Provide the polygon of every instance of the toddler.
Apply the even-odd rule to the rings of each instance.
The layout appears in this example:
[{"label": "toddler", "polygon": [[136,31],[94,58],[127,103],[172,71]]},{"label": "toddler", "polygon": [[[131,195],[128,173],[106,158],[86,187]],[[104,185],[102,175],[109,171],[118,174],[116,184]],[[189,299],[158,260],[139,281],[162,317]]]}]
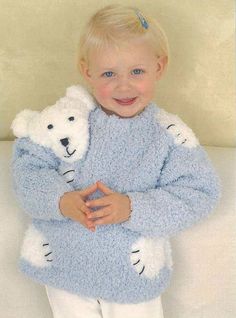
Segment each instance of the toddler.
[{"label": "toddler", "polygon": [[135,8],[113,5],[99,10],[89,21],[80,42],[79,66],[82,74],[88,85],[96,103],[89,116],[89,146],[85,156],[74,164],[75,173],[73,185],[58,176],[58,162],[53,154],[44,147],[36,146],[28,138],[19,138],[15,143],[13,171],[16,192],[22,206],[30,214],[37,225],[37,230],[47,239],[43,245],[50,247],[50,259],[47,264],[37,266],[22,258],[20,264],[23,272],[45,286],[51,307],[55,318],[120,318],[124,316],[130,318],[164,318],[161,303],[161,295],[169,284],[172,271],[172,262],[169,238],[206,217],[214,208],[219,197],[219,187],[218,178],[204,150],[199,144],[193,132],[175,115],[168,113],[152,102],[157,81],[161,79],[167,68],[169,56],[167,38],[158,23]]}]

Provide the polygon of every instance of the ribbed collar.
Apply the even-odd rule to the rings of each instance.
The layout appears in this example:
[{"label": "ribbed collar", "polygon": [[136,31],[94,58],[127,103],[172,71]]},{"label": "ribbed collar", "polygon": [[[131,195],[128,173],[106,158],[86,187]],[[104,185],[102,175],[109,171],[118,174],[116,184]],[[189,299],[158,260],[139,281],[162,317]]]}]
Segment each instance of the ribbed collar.
[{"label": "ribbed collar", "polygon": [[95,109],[93,110],[91,115],[92,115],[94,121],[97,122],[102,122],[107,125],[108,124],[117,124],[120,126],[124,126],[124,127],[135,124],[135,123],[144,122],[148,120],[152,117],[154,113],[157,109],[157,107],[154,103],[150,103],[141,113],[133,117],[125,118],[117,116],[119,115],[113,114],[108,114],[104,112],[100,106],[101,105],[97,105]]}]

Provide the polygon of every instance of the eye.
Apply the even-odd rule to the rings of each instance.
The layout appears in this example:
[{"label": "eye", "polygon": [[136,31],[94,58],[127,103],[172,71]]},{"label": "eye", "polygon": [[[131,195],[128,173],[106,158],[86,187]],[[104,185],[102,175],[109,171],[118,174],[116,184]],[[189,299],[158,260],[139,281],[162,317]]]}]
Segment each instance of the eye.
[{"label": "eye", "polygon": [[74,116],[72,116],[67,119],[70,121],[74,121],[75,120]]},{"label": "eye", "polygon": [[108,72],[104,72],[102,75],[102,77],[108,77],[108,78],[113,76],[114,74],[114,72],[110,71],[106,71]]},{"label": "eye", "polygon": [[132,74],[136,75],[140,75],[140,74],[144,73],[144,70],[140,69],[134,69],[132,72]]},{"label": "eye", "polygon": [[52,123],[51,125],[50,123],[47,127],[48,129],[52,129],[53,127]]}]

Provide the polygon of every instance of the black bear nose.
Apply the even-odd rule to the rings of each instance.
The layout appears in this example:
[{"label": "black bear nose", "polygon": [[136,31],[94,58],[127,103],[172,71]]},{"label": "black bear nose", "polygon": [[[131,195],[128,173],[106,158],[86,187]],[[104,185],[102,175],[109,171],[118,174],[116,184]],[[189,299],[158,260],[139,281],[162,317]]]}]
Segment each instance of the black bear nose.
[{"label": "black bear nose", "polygon": [[60,139],[61,144],[65,147],[69,144],[69,142],[68,138],[62,138],[64,139]]}]

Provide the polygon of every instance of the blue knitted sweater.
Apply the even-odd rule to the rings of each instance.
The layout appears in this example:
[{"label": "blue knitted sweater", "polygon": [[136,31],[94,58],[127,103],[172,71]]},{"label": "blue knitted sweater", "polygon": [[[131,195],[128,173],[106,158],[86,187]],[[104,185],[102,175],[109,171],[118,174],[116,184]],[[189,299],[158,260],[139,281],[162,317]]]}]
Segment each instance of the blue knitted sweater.
[{"label": "blue knitted sweater", "polygon": [[[220,194],[218,178],[204,150],[198,143],[193,133],[178,117],[168,113],[151,103],[138,115],[132,118],[120,118],[115,115],[107,115],[98,105],[89,115],[90,135],[89,147],[84,157],[73,165],[74,174],[71,180],[65,179],[66,171],[70,173],[71,167],[59,160],[50,149],[36,144],[26,138],[17,139],[14,146],[13,165],[13,175],[16,194],[22,207],[33,219],[26,233],[21,254],[20,267],[23,272],[38,282],[60,288],[86,297],[101,298],[108,301],[122,303],[136,303],[149,300],[160,295],[167,288],[172,272],[171,248],[169,242],[170,237],[191,226],[209,214],[215,206]],[[63,217],[58,208],[59,198],[66,192],[87,187],[99,179],[115,191],[128,194],[131,200],[132,210],[131,219],[120,224],[98,226],[95,232],[91,232],[78,223]],[[100,197],[101,193],[97,191],[91,198]]]}]

